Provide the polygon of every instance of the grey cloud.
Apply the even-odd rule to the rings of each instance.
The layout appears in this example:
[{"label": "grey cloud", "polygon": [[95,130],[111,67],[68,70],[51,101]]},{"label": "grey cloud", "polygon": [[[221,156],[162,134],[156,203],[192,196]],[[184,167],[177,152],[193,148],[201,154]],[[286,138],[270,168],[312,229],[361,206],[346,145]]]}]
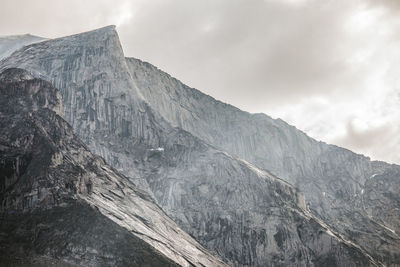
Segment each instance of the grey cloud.
[{"label": "grey cloud", "polygon": [[353,120],[348,120],[346,127],[346,135],[335,142],[345,147],[351,148],[355,150],[365,149],[373,146],[377,146],[383,142],[387,141],[391,135],[391,125],[385,125],[374,128],[370,128],[365,130],[360,130],[355,127]]},{"label": "grey cloud", "polygon": [[396,13],[396,12],[400,11],[400,2],[397,0],[365,0],[365,2],[369,5],[373,7],[377,7],[376,6],[385,8],[392,12]]},{"label": "grey cloud", "polygon": [[0,17],[0,35],[9,35],[30,33],[36,35],[52,38],[68,35],[90,30],[110,24],[117,17],[115,5],[122,1],[109,1],[105,0],[87,1],[74,0],[64,1],[38,0],[33,1],[13,0],[1,0]]},{"label": "grey cloud", "polygon": [[[342,84],[351,85],[355,78],[361,74],[350,71],[346,62],[352,46],[343,25],[343,21],[349,13],[343,6],[352,6],[348,4],[335,5],[333,1],[309,1],[300,6],[294,6],[281,1],[254,1],[250,5],[248,1],[163,1],[163,4],[151,6],[149,13],[138,14],[132,23],[119,27],[123,37],[127,54],[148,60],[193,86],[222,99],[252,111],[261,111],[267,105],[275,105],[282,101],[282,96],[291,101],[297,98],[340,88]],[[211,25],[209,30],[205,32],[202,28]],[[153,43],[148,43],[148,39],[154,39]]]},{"label": "grey cloud", "polygon": [[360,130],[355,127],[353,120],[349,120],[346,127],[346,135],[342,137],[335,140],[334,143],[341,146],[366,155],[370,155],[373,154],[375,159],[384,159],[390,162],[400,162],[400,157],[397,149],[399,145],[399,139],[397,138],[398,130],[390,123],[382,125],[377,127]]}]

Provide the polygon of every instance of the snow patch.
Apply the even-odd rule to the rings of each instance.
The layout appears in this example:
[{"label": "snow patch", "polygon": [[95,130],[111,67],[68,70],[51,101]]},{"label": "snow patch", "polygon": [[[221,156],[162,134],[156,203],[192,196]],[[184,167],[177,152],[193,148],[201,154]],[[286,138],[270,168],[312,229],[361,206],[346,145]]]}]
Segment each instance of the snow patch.
[{"label": "snow patch", "polygon": [[369,178],[372,179],[377,175],[379,174],[374,174]]},{"label": "snow patch", "polygon": [[326,228],[326,233],[331,236],[336,238],[336,237],[332,232],[331,230],[327,229]]},{"label": "snow patch", "polygon": [[392,229],[384,225],[385,224],[377,223],[380,225],[384,228],[396,235],[397,235],[395,231]]},{"label": "snow patch", "polygon": [[163,152],[164,150],[164,148],[163,147],[159,147],[157,148],[153,148],[149,150],[152,151],[156,151]]}]

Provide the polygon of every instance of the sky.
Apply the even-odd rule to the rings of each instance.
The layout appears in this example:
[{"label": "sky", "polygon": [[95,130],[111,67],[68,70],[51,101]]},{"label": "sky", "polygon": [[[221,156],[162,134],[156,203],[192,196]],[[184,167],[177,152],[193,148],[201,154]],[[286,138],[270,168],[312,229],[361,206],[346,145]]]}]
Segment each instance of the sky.
[{"label": "sky", "polygon": [[275,118],[281,118],[316,139],[342,146],[375,159],[400,164],[400,74],[400,0],[189,0],[70,0],[66,1],[56,0],[0,0],[0,35],[31,34],[50,38],[59,37],[86,31],[112,24],[116,26],[126,55],[147,61],[192,87],[196,88],[218,99],[253,113],[263,112]]}]

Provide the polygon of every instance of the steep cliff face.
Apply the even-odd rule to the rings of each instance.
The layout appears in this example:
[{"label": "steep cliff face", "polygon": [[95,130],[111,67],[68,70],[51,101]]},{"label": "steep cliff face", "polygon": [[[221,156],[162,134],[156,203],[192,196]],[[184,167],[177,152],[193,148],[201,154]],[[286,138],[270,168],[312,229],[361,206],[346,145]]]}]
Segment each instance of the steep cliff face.
[{"label": "steep cliff face", "polygon": [[23,35],[3,36],[0,37],[0,60],[11,55],[11,53],[17,50],[26,45],[39,42],[44,40],[46,39],[41,37],[30,35],[31,34],[27,34]]},{"label": "steep cliff face", "polygon": [[124,173],[133,178],[137,178],[136,183],[142,188],[150,192],[145,181],[141,179],[139,174],[135,169],[134,163],[131,158],[120,152],[121,148],[129,153],[130,147],[147,145],[158,148],[164,129],[169,127],[165,122],[150,111],[139,91],[132,82],[131,76],[127,66],[115,27],[110,26],[80,35],[75,35],[34,44],[24,47],[2,62],[3,69],[14,66],[29,70],[36,77],[40,77],[51,82],[55,87],[59,89],[63,97],[63,117],[74,129],[76,133],[89,147],[93,152],[102,156],[113,165],[124,169]]},{"label": "steep cliff face", "polygon": [[[400,177],[400,168],[384,168],[384,170],[371,176],[366,183],[361,194],[361,202],[368,215],[375,219],[379,223],[389,226],[391,231],[397,233],[398,236],[400,232],[400,208],[399,210],[400,202],[399,194],[400,190],[400,184],[398,181],[398,177]],[[376,162],[375,165],[387,165],[380,162]]]},{"label": "steep cliff face", "polygon": [[1,68],[16,66],[28,69],[36,76],[50,81],[60,89],[63,99],[65,118],[73,126],[74,130],[91,149],[105,158],[107,162],[127,175],[142,188],[149,191],[166,213],[195,238],[233,264],[259,266],[306,266],[319,265],[350,266],[376,264],[361,249],[337,236],[307,211],[302,195],[293,187],[269,173],[210,145],[181,128],[171,126],[163,116],[162,112],[155,112],[145,99],[144,94],[135,83],[124,57],[117,35],[112,26],[95,31],[31,45],[20,50],[0,63]]},{"label": "steep cliff face", "polygon": [[151,107],[173,125],[181,128],[231,154],[244,159],[263,169],[269,170],[300,189],[305,195],[306,202],[311,211],[345,236],[360,244],[378,259],[390,264],[400,263],[399,233],[398,226],[400,219],[400,206],[396,195],[400,194],[400,185],[399,166],[378,162],[374,162],[363,156],[342,148],[314,140],[292,126],[279,119],[275,120],[263,114],[250,114],[216,100],[211,97],[185,85],[148,63],[132,58],[127,58],[127,62],[136,85]]},{"label": "steep cliff face", "polygon": [[87,266],[128,266],[132,265],[149,266],[225,266],[223,262],[214,257],[192,238],[182,230],[157,206],[147,193],[140,190],[127,178],[123,176],[107,165],[102,158],[92,154],[87,148],[74,134],[72,129],[57,113],[60,109],[60,94],[47,82],[33,77],[28,73],[20,69],[6,69],[0,76],[0,166],[0,242],[0,264],[45,264],[50,261],[59,264],[69,263]]}]

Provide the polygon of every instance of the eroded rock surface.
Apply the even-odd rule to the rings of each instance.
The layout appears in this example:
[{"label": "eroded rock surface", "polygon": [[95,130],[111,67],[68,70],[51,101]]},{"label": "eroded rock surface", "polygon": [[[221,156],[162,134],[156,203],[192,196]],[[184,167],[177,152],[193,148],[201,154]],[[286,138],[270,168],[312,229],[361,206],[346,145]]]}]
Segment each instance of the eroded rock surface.
[{"label": "eroded rock surface", "polygon": [[16,264],[46,264],[50,261],[59,264],[76,264],[86,266],[224,266],[223,262],[213,256],[191,237],[176,225],[154,202],[150,196],[136,187],[131,181],[106,164],[103,159],[92,154],[84,144],[75,135],[72,128],[58,114],[61,102],[60,94],[47,82],[33,77],[28,73],[20,69],[8,69],[0,74],[0,167],[0,256],[0,263],[5,265]]},{"label": "eroded rock surface", "polygon": [[398,195],[400,195],[400,167],[382,162],[372,161],[368,158],[354,153],[346,149],[316,141],[294,127],[279,119],[275,120],[263,114],[249,114],[215,99],[183,84],[179,81],[148,63],[132,58],[126,58],[132,77],[137,87],[153,109],[173,125],[182,128],[203,140],[231,154],[248,161],[262,169],[268,170],[301,190],[304,194],[307,205],[312,212],[344,236],[359,244],[377,259],[387,264],[400,264],[400,238],[399,234],[400,206]]}]

